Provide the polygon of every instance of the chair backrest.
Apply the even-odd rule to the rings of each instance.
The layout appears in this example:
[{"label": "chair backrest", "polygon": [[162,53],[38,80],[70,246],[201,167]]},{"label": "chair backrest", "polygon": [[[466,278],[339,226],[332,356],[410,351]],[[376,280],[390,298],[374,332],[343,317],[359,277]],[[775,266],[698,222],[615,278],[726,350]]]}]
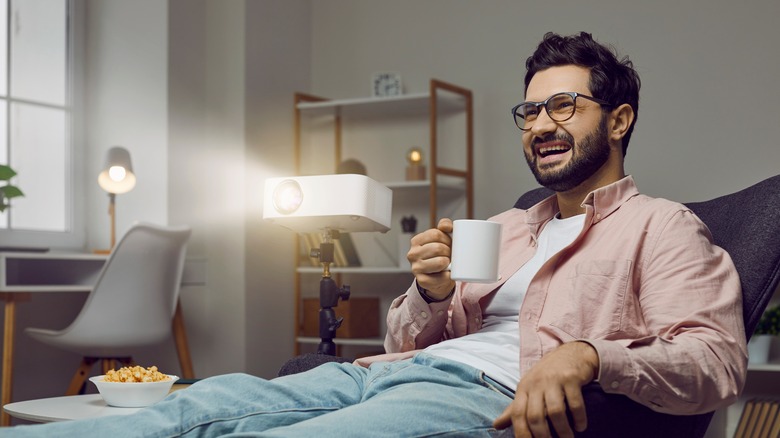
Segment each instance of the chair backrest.
[{"label": "chair backrest", "polygon": [[[767,179],[743,190],[707,201],[686,204],[709,228],[715,243],[729,253],[740,277],[743,299],[743,314],[747,339],[751,336],[762,314],[780,282],[780,175]],[[576,436],[591,437],[628,436],[660,436],[701,437],[705,435],[713,414],[709,413],[689,416],[677,416],[658,413],[632,402],[622,395],[604,393],[598,384],[592,383],[583,388],[588,413],[589,429]],[[555,193],[547,188],[537,188],[524,193],[515,204],[515,208],[526,209]]]},{"label": "chair backrest", "polygon": [[102,270],[94,287],[81,311],[69,327],[63,330],[62,336],[68,338],[74,343],[97,349],[104,348],[114,349],[154,344],[167,338],[171,333],[171,322],[177,303],[187,244],[191,231],[187,226],[169,227],[140,223],[133,225],[116,245]]},{"label": "chair backrest", "polygon": [[[743,190],[707,201],[685,203],[708,227],[716,244],[729,253],[739,274],[742,287],[743,301],[743,313],[747,337],[750,338],[769,301],[780,283],[780,174],[762,181]],[[537,188],[524,193],[515,204],[515,208],[527,209],[555,192],[545,188]]]},{"label": "chair backrest", "polygon": [[780,175],[767,179],[743,190],[711,200],[686,204],[709,228],[713,236],[715,244],[727,251],[732,258],[739,274],[742,287],[744,319],[747,337],[750,338],[768,303],[780,283]]}]

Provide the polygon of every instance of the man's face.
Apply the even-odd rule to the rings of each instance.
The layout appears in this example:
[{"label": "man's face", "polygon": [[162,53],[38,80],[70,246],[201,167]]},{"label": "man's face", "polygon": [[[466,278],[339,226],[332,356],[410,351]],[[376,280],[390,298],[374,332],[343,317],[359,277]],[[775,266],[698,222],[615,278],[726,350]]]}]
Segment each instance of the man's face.
[{"label": "man's face", "polygon": [[[523,134],[524,153],[530,168],[538,182],[546,187],[559,192],[567,191],[577,187],[599,170],[608,160],[610,153],[606,124],[607,116],[598,104],[580,97],[576,102],[575,114],[568,120],[561,122],[556,122],[550,119],[546,111],[542,109],[532,128]],[[589,70],[578,66],[562,66],[549,68],[535,74],[528,86],[526,100],[540,102],[545,100],[555,93],[572,91],[592,96],[588,86]]]}]

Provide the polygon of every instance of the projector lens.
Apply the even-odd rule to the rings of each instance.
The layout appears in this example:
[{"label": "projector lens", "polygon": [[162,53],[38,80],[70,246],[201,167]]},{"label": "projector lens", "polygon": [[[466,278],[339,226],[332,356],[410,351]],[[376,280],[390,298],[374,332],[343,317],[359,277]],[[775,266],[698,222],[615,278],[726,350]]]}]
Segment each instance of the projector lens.
[{"label": "projector lens", "polygon": [[294,180],[284,180],[275,189],[273,195],[273,201],[275,209],[280,213],[285,214],[292,214],[299,208],[303,200],[303,195],[302,190],[298,182]]}]

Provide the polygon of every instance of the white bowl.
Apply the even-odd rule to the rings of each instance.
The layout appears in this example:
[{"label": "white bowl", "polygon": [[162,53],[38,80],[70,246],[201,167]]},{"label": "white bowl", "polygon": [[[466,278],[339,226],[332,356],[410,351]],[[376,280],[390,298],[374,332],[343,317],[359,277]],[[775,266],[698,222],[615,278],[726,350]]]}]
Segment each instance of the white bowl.
[{"label": "white bowl", "polygon": [[89,380],[95,384],[102,397],[108,405],[118,407],[144,407],[155,403],[163,399],[169,393],[172,386],[180,377],[168,374],[169,380],[154,382],[106,382],[103,375],[91,377]]}]

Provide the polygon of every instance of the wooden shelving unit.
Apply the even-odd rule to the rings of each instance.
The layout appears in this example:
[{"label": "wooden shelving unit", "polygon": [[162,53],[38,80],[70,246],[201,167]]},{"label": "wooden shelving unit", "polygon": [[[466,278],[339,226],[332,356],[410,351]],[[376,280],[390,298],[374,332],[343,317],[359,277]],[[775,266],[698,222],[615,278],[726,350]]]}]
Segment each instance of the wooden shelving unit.
[{"label": "wooden shelving unit", "polygon": [[[427,179],[423,181],[379,181],[393,190],[394,198],[403,198],[419,199],[427,205],[428,225],[433,227],[438,220],[439,209],[444,204],[454,200],[465,201],[465,211],[462,217],[474,218],[473,159],[473,100],[471,90],[436,79],[430,79],[428,92],[378,98],[358,98],[333,100],[306,93],[296,93],[294,97],[294,161],[296,174],[302,174],[302,164],[305,159],[302,149],[306,118],[327,118],[332,129],[333,163],[330,171],[334,171],[342,161],[346,133],[355,119],[358,124],[367,120],[378,119],[391,124],[394,119],[415,119],[428,125],[427,154]],[[440,118],[456,115],[463,119],[462,134],[463,146],[462,167],[441,165],[440,160],[447,152],[447,145],[440,145]],[[300,354],[301,344],[319,343],[318,338],[300,336],[303,326],[302,303],[303,276],[321,273],[322,269],[318,267],[299,265],[295,271],[294,288],[295,312],[296,354]],[[411,273],[406,269],[395,266],[368,266],[331,268],[339,285],[341,275],[406,275],[411,281]],[[337,346],[355,345],[382,347],[382,339],[349,339],[336,337]],[[412,144],[426,144],[426,139],[414,138]],[[296,253],[300,247],[300,240],[296,239]],[[396,154],[404,154],[405,150],[399,147]],[[420,227],[425,228],[425,223],[419,223]]]}]

